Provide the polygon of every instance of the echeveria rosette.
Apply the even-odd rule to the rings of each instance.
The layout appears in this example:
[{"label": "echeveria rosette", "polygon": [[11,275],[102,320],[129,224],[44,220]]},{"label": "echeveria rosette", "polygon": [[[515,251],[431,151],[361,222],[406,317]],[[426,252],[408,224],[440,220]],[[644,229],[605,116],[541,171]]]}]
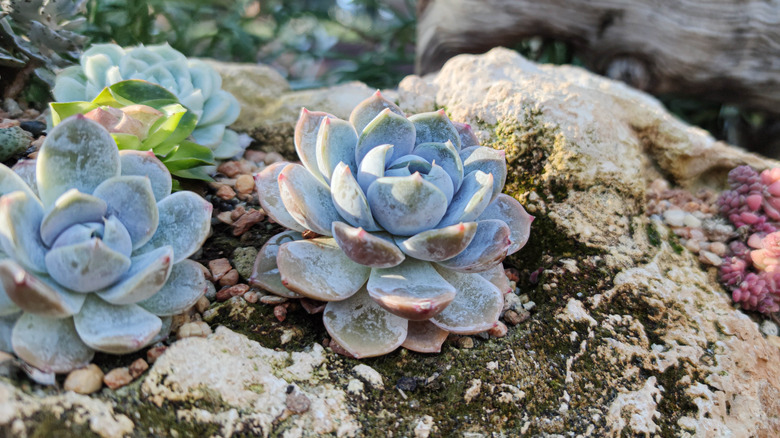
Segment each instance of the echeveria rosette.
[{"label": "echeveria rosette", "polygon": [[236,132],[225,128],[237,120],[240,110],[240,103],[228,92],[221,89],[222,83],[220,75],[205,62],[188,58],[167,44],[123,48],[114,44],[96,44],[83,53],[79,65],[66,68],[59,73],[52,93],[58,102],[89,101],[96,97],[106,87],[124,80],[139,79],[158,84],[176,95],[182,104],[197,115],[198,123],[192,135],[196,143],[209,147],[217,159],[227,159],[242,152]]},{"label": "echeveria rosette", "polygon": [[0,330],[6,337],[0,341],[0,346],[11,347],[22,360],[45,372],[64,373],[89,363],[96,350],[116,354],[130,353],[168,334],[172,316],[191,306],[205,292],[207,284],[202,271],[189,257],[202,245],[210,230],[211,204],[192,192],[183,191],[171,194],[171,175],[151,151],[119,151],[109,133],[96,123],[79,115],[63,121],[49,133],[36,158],[34,188],[12,170],[0,164],[0,316],[4,325],[14,324],[8,340],[8,330]]},{"label": "echeveria rosette", "polygon": [[[256,175],[256,184],[263,209],[276,221],[291,230],[272,237],[259,252],[250,282],[282,296],[326,301],[323,320],[330,335],[349,353],[359,358],[385,354],[401,346],[420,352],[438,352],[448,333],[472,334],[488,330],[496,325],[509,284],[500,262],[526,244],[533,219],[513,197],[501,193],[508,172],[503,151],[480,146],[468,125],[451,123],[443,110],[406,117],[399,108],[378,92],[358,105],[346,121],[326,113],[303,110],[295,131],[295,147],[303,164],[275,163]],[[313,232],[322,237],[303,239],[303,232]]]}]

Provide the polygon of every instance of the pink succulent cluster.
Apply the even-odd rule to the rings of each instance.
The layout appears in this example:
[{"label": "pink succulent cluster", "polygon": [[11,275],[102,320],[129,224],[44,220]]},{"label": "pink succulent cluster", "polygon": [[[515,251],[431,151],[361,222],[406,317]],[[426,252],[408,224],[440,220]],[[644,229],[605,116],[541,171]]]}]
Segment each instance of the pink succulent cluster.
[{"label": "pink succulent cluster", "polygon": [[746,229],[747,241],[735,241],[730,244],[731,256],[726,258],[720,267],[720,280],[732,291],[732,298],[746,309],[766,313],[776,312],[780,310],[780,230],[780,168],[769,169],[759,173],[748,166],[740,166],[729,172],[728,181],[732,188],[722,193],[718,200],[720,212],[736,227]]}]

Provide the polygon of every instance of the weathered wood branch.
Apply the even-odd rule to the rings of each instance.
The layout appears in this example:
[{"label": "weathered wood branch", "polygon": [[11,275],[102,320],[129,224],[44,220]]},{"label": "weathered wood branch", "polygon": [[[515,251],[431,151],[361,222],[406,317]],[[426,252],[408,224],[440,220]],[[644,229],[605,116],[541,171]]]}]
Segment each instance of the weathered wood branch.
[{"label": "weathered wood branch", "polygon": [[780,2],[764,0],[595,0],[419,0],[418,7],[417,73],[423,74],[438,70],[448,58],[460,53],[480,53],[496,46],[512,46],[529,37],[539,36],[570,42],[587,67],[596,72],[625,81],[636,87],[655,94],[673,93],[701,96],[713,100],[737,103],[742,106],[780,114]]}]

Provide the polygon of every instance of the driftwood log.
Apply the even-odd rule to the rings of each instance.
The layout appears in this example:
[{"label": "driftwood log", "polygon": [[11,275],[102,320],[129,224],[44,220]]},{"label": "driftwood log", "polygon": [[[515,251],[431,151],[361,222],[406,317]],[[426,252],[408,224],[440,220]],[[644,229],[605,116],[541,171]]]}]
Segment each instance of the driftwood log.
[{"label": "driftwood log", "polygon": [[743,107],[780,114],[780,2],[764,0],[543,0],[419,0],[416,72],[423,74],[438,70],[448,58],[460,53],[482,53],[495,46],[513,46],[525,39],[536,36],[570,42],[587,67],[593,71],[617,79],[654,94],[670,93],[701,96],[716,101],[736,103]]}]

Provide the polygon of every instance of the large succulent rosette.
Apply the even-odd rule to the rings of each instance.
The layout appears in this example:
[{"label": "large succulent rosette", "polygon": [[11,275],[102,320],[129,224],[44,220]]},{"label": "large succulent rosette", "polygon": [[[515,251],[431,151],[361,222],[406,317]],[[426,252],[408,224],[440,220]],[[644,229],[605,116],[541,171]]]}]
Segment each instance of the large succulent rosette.
[{"label": "large succulent rosette", "polygon": [[119,151],[107,130],[80,115],[65,120],[50,132],[40,149],[37,159],[14,168],[20,173],[0,165],[0,339],[0,349],[11,350],[24,361],[45,372],[64,373],[89,363],[96,350],[116,354],[135,351],[167,335],[173,316],[194,304],[206,290],[207,284],[200,266],[187,258],[201,246],[210,231],[211,205],[199,196],[186,190],[171,194],[171,175],[152,152]]},{"label": "large succulent rosette", "polygon": [[104,88],[121,81],[131,79],[145,80],[159,85],[176,95],[182,104],[199,118],[192,136],[196,143],[211,148],[216,158],[225,159],[236,155],[242,151],[236,132],[225,128],[238,118],[241,106],[232,94],[221,89],[222,83],[220,75],[205,62],[188,58],[167,44],[124,48],[114,44],[96,44],[83,53],[79,65],[66,68],[58,74],[52,93],[58,102],[89,101],[99,95]]},{"label": "large succulent rosette", "polygon": [[[443,111],[405,117],[400,108],[377,93],[354,108],[348,122],[325,113],[303,110],[295,131],[295,147],[303,164],[277,163],[266,168],[255,177],[262,207],[273,219],[291,230],[272,237],[259,252],[251,282],[285,297],[304,297],[327,302],[323,317],[328,333],[349,353],[359,358],[385,354],[401,346],[420,352],[437,352],[448,333],[471,334],[488,330],[497,323],[509,285],[500,262],[527,242],[532,218],[515,199],[502,193],[507,170],[504,152],[480,146],[468,125],[452,123]],[[322,237],[303,239],[303,232],[314,233]]]}]

